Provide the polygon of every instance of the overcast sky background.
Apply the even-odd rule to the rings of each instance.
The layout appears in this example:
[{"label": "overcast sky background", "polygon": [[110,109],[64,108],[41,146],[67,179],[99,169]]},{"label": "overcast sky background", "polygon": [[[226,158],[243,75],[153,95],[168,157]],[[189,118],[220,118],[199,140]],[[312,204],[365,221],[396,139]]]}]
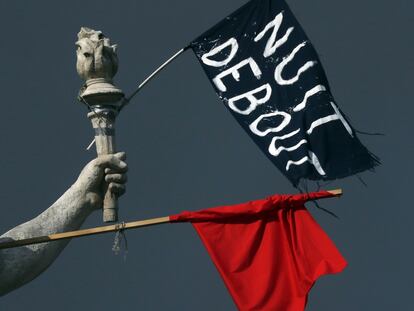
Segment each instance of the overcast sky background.
[{"label": "overcast sky background", "polygon": [[[326,200],[321,204],[337,213],[339,221],[311,207],[313,214],[349,262],[349,267],[341,274],[320,279],[311,292],[307,311],[411,310],[414,306],[412,301],[414,252],[412,248],[414,209],[410,200],[413,186],[412,141],[414,46],[412,37],[414,2],[407,0],[384,1],[288,0],[289,4],[319,53],[338,104],[357,129],[385,133],[386,137],[360,136],[364,144],[381,158],[383,165],[375,172],[361,175],[369,187],[364,186],[354,177],[334,182],[327,188],[343,187],[345,195],[340,199]],[[2,175],[0,194],[1,212],[0,228],[2,232],[37,215],[50,205],[71,185],[84,165],[95,156],[95,150],[85,151],[93,135],[86,109],[75,100],[82,82],[75,71],[75,37],[82,25],[102,30],[119,46],[120,67],[115,83],[128,94],[159,64],[194,38],[243,4],[244,0],[217,0],[201,1],[179,0],[92,1],[88,0],[40,1],[0,1],[0,87],[2,102],[0,129],[2,145],[0,159]],[[117,120],[117,147],[127,152],[130,169],[127,194],[121,199],[121,219],[125,221],[170,215],[186,209],[191,210],[258,199],[274,193],[297,192],[242,130],[218,98],[192,52],[188,51],[143,90]],[[122,307],[137,310],[236,310],[231,298],[200,241],[190,224],[169,224],[127,232],[129,251],[126,261],[112,253],[113,234],[73,240],[51,268],[33,282],[1,298],[0,310],[117,310]],[[101,213],[95,213],[83,227],[102,226]]]}]

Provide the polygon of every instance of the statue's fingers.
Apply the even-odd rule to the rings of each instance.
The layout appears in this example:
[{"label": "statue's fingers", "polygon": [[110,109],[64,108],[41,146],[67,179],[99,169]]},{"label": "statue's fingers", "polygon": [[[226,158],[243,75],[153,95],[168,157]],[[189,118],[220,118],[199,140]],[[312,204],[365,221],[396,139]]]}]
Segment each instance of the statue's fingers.
[{"label": "statue's fingers", "polygon": [[110,183],[111,182],[123,184],[126,183],[127,179],[127,175],[124,173],[125,174],[120,174],[116,173],[114,174],[107,174],[105,177],[105,181]]},{"label": "statue's fingers", "polygon": [[111,182],[108,188],[111,193],[113,193],[119,196],[124,194],[126,190],[126,186],[124,184],[114,183],[116,182]]},{"label": "statue's fingers", "polygon": [[101,167],[104,168],[109,168],[119,173],[126,172],[128,168],[126,163],[121,159],[124,158],[125,160],[125,153],[121,152],[120,153],[108,155],[103,155],[99,156],[96,160],[96,164]]},{"label": "statue's fingers", "polygon": [[109,168],[105,168],[105,173],[106,175],[111,174],[115,174],[122,173],[124,172],[120,172],[118,169],[114,169],[107,167]]},{"label": "statue's fingers", "polygon": [[126,159],[126,153],[124,152],[120,152],[116,153],[113,155],[121,160],[125,161]]}]

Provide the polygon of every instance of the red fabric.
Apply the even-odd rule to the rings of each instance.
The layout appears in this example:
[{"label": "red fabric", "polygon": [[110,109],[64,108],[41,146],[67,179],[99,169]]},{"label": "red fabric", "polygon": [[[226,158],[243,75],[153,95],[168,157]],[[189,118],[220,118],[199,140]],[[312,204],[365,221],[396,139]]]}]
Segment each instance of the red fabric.
[{"label": "red fabric", "polygon": [[202,240],[233,298],[239,310],[282,311],[302,311],[305,307],[308,293],[317,278],[325,274],[338,273],[345,268],[346,262],[333,243],[311,216],[304,206],[305,202],[311,199],[334,196],[325,191],[315,193],[295,195],[275,195],[268,198],[237,205],[217,207],[194,212],[186,212],[176,215],[170,216],[170,222],[191,222]]}]

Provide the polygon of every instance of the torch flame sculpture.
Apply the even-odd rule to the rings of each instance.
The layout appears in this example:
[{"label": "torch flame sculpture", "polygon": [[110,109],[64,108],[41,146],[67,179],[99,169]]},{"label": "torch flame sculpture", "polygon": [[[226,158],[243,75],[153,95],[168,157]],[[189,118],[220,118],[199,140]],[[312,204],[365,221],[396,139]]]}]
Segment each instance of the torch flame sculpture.
[{"label": "torch flame sculpture", "polygon": [[[95,138],[96,148],[98,156],[102,155],[115,153],[115,120],[121,105],[121,100],[124,96],[123,91],[114,86],[112,80],[116,73],[118,68],[118,59],[116,53],[116,45],[111,45],[109,38],[106,38],[101,31],[96,31],[83,26],[78,34],[77,49],[77,71],[80,77],[85,80],[85,84],[81,89],[79,95],[79,99],[86,104],[90,110],[87,117],[91,120],[95,133]],[[107,184],[103,205],[103,218],[104,222],[110,222],[117,221],[117,197],[109,191]]]}]

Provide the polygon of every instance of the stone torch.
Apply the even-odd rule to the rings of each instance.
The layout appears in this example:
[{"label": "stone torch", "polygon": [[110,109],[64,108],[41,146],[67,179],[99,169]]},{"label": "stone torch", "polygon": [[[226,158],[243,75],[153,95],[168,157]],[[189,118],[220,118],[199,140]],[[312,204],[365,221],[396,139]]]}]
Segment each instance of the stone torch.
[{"label": "stone torch", "polygon": [[[96,31],[83,26],[78,34],[77,49],[77,71],[81,78],[85,80],[85,84],[81,89],[79,93],[79,100],[86,104],[90,110],[87,116],[91,120],[93,128],[95,132],[95,143],[98,156],[102,155],[115,153],[115,121],[124,97],[123,91],[114,86],[112,80],[117,71],[118,65],[118,61],[116,51],[116,45],[111,45],[109,38],[105,37],[101,31]],[[112,222],[117,221],[117,198],[108,188],[108,184],[106,184],[103,205],[103,218],[104,222]]]}]

